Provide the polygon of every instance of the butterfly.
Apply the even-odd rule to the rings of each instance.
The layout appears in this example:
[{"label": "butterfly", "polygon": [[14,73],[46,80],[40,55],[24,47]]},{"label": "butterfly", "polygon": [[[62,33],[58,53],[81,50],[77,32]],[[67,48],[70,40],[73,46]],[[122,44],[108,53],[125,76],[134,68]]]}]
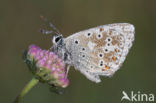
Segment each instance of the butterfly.
[{"label": "butterfly", "polygon": [[99,26],[85,30],[75,33],[68,37],[64,38],[63,36],[56,28],[52,23],[48,22],[49,24],[55,31],[51,31],[41,30],[41,32],[45,34],[54,33],[58,35],[53,36],[52,43],[53,41],[53,48],[55,52],[56,53],[63,59],[66,64],[68,64],[67,71],[69,71],[70,66],[74,66],[75,69],[79,71],[83,74],[90,80],[97,83],[101,82],[100,76],[106,76],[111,77],[122,65],[129,51],[129,50],[132,46],[134,39],[135,29],[133,25],[128,23],[118,23],[110,24]]}]

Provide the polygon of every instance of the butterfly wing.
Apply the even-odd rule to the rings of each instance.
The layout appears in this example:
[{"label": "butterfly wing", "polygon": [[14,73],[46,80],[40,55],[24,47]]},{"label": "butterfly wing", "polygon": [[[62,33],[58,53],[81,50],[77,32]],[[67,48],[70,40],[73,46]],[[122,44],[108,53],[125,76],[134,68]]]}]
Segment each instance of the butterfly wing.
[{"label": "butterfly wing", "polygon": [[112,76],[120,67],[124,61],[127,54],[128,54],[129,50],[131,47],[134,40],[134,27],[132,24],[124,23],[115,23],[117,24],[112,24],[100,26],[93,28],[87,30],[81,31],[70,36],[65,39],[66,48],[71,55],[71,63],[75,68],[76,69],[80,71],[89,79],[95,82],[100,82],[100,80],[99,75],[106,76]]}]

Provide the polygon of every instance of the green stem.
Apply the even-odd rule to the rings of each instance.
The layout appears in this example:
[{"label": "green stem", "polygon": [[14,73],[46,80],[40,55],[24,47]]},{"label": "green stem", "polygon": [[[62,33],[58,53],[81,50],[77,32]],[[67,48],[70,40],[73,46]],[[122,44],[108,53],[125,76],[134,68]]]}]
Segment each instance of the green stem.
[{"label": "green stem", "polygon": [[23,96],[29,92],[29,90],[33,88],[39,81],[39,80],[34,77],[33,76],[32,81],[31,79],[28,83],[20,93],[15,99],[13,102],[14,103],[19,103],[19,102],[23,97]]}]

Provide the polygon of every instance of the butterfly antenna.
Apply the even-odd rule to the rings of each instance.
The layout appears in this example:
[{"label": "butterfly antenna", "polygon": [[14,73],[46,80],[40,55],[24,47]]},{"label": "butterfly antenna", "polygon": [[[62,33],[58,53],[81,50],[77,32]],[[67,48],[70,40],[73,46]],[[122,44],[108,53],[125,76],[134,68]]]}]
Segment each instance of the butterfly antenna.
[{"label": "butterfly antenna", "polygon": [[43,16],[40,16],[40,17],[44,22],[48,23],[48,25],[55,31],[50,30],[52,31],[49,31],[41,29],[42,31],[41,32],[45,34],[56,33],[54,34],[60,35],[61,34],[59,30],[50,22],[49,23],[48,19]]},{"label": "butterfly antenna", "polygon": [[51,30],[47,30],[43,29],[40,28],[38,31],[44,34],[48,34],[55,33],[55,32]]}]

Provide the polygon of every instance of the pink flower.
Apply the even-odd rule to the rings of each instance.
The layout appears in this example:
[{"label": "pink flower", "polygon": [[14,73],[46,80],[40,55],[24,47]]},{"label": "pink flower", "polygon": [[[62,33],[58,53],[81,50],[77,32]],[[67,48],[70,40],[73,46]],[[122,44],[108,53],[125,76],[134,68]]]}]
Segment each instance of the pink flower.
[{"label": "pink flower", "polygon": [[60,87],[64,88],[68,86],[69,84],[69,79],[67,77],[66,73],[65,64],[59,56],[52,52],[48,50],[43,50],[39,47],[35,45],[31,45],[30,47],[29,45],[29,49],[26,55],[26,62],[28,65],[30,69],[36,78],[40,80],[41,82],[45,82],[51,85],[59,86]]}]

